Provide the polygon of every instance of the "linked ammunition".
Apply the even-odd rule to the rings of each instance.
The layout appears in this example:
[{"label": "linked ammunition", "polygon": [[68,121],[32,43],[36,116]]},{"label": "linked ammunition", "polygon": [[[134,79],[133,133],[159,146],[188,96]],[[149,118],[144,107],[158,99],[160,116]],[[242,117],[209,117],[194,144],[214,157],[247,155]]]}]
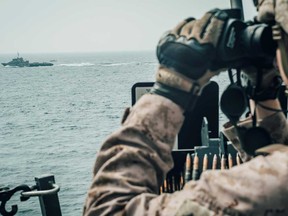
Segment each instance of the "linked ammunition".
[{"label": "linked ammunition", "polygon": [[192,179],[194,180],[198,180],[199,166],[199,158],[197,154],[198,153],[195,153],[193,162],[193,166]]},{"label": "linked ammunition", "polygon": [[221,161],[221,170],[227,169],[226,168],[226,159],[224,155],[225,154],[222,154]]},{"label": "linked ammunition", "polygon": [[228,159],[228,166],[230,170],[233,166],[233,161],[232,156],[229,152]]},{"label": "linked ammunition", "polygon": [[163,185],[163,193],[167,193],[168,192],[167,181],[165,178]]},{"label": "linked ammunition", "polygon": [[181,171],[180,176],[180,190],[184,187],[184,183],[183,174]]},{"label": "linked ammunition", "polygon": [[203,158],[203,163],[202,172],[206,171],[208,168],[208,156],[206,153]]},{"label": "linked ammunition", "polygon": [[191,157],[189,153],[188,152],[186,156],[185,169],[185,177],[184,179],[186,184],[190,179],[191,181]]},{"label": "linked ammunition", "polygon": [[171,193],[172,189],[171,184],[171,179],[167,177],[166,181],[167,179],[167,192],[170,193]]},{"label": "linked ammunition", "polygon": [[217,155],[215,154],[214,153],[212,165],[212,170],[216,170],[217,168]]},{"label": "linked ammunition", "polygon": [[236,161],[237,165],[240,165],[241,164],[241,160],[238,152],[236,155]]},{"label": "linked ammunition", "polygon": [[175,178],[176,177],[172,176],[172,181],[171,182],[172,186],[171,190],[172,188],[172,192],[175,192],[176,191],[176,187],[175,183],[176,185]]},{"label": "linked ammunition", "polygon": [[[222,154],[220,158],[219,155],[215,153],[212,159],[212,152],[205,152],[197,154],[197,150],[194,154],[187,153],[185,162],[184,167],[180,170],[168,175],[164,181],[162,186],[160,186],[159,191],[160,194],[165,193],[172,193],[179,190],[182,190],[185,184],[192,179],[195,181],[199,179],[201,172],[205,172],[206,170],[211,168],[213,170],[219,169],[219,161],[221,170],[227,169],[231,169],[235,164],[235,160],[237,165],[240,165],[242,162],[240,157],[238,153],[236,154],[236,158],[233,158],[231,153],[227,154]],[[202,164],[203,165],[199,164],[199,160],[202,160]],[[211,163],[212,160],[212,167],[210,167],[209,162]],[[202,169],[198,166],[202,165]],[[200,155],[203,155],[203,157],[200,158]]]}]

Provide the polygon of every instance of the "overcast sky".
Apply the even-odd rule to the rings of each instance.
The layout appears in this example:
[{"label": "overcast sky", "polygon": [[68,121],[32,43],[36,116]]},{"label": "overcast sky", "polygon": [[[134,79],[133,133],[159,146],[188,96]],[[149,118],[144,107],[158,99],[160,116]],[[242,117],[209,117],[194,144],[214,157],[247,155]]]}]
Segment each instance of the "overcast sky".
[{"label": "overcast sky", "polygon": [[[190,16],[200,18],[206,11],[216,7],[221,8],[230,8],[230,0],[118,0],[0,0],[0,53],[5,53],[50,52],[90,52],[115,51],[154,50],[159,38],[163,32],[175,26],[179,21]],[[249,1],[249,6],[248,17],[255,13],[254,8],[251,7],[250,0],[244,0],[245,4]]]}]

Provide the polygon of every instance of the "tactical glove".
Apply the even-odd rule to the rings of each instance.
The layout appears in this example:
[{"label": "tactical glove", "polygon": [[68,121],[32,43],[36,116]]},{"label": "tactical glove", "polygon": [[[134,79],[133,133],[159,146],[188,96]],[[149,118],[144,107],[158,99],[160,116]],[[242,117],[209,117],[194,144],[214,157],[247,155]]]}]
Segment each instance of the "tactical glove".
[{"label": "tactical glove", "polygon": [[257,8],[258,13],[257,18],[258,22],[271,23],[275,22],[275,23],[280,25],[284,31],[288,34],[288,0],[254,0],[254,3]]},{"label": "tactical glove", "polygon": [[254,3],[257,8],[258,13],[257,20],[266,23],[275,24],[273,31],[273,38],[278,41],[277,57],[277,61],[281,76],[286,85],[288,85],[288,0],[254,0]]},{"label": "tactical glove", "polygon": [[160,65],[156,77],[156,82],[150,93],[161,95],[171,100],[179,105],[185,110],[189,110],[194,105],[197,98],[201,93],[202,88],[208,83],[211,77],[219,73],[221,71],[211,71],[212,61],[216,59],[217,45],[224,26],[228,18],[227,14],[219,9],[215,9],[205,14],[200,20],[196,20],[193,18],[186,19],[174,28],[173,30],[169,31],[161,38],[157,47],[157,55]]}]

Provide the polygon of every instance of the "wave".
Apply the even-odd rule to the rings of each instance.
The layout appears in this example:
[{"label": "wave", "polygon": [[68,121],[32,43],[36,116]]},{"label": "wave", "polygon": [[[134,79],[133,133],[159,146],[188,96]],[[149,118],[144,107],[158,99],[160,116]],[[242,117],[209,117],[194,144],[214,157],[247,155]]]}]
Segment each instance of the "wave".
[{"label": "wave", "polygon": [[95,64],[87,62],[82,62],[84,63],[74,63],[60,64],[57,66],[62,66],[77,67],[90,66],[94,66]]},{"label": "wave", "polygon": [[132,65],[153,65],[157,63],[153,62],[119,62],[117,63],[100,63],[100,66],[107,67],[123,66]]},{"label": "wave", "polygon": [[121,66],[122,66],[128,65],[135,64],[135,62],[123,62],[121,63],[102,63],[99,65],[106,67]]},{"label": "wave", "polygon": [[7,65],[3,67],[7,68],[21,68],[19,66],[15,66],[14,66]]},{"label": "wave", "polygon": [[144,65],[152,65],[152,66],[160,64],[157,62],[143,62]]}]

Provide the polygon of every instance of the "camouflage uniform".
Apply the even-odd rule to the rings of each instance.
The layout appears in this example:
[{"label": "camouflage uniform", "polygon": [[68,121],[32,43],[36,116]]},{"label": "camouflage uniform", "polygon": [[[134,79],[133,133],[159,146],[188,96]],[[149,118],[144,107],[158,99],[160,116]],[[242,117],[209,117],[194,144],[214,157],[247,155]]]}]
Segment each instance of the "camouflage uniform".
[{"label": "camouflage uniform", "polygon": [[[92,185],[88,193],[84,209],[84,215],[134,215],[138,216],[145,215],[236,215],[288,215],[288,148],[284,145],[272,145],[261,152],[267,152],[267,156],[258,156],[248,162],[235,167],[229,170],[206,171],[198,181],[191,181],[186,184],[183,190],[169,194],[157,194],[166,174],[173,166],[171,152],[175,137],[179,131],[184,120],[183,111],[175,104],[166,98],[156,95],[145,95],[137,103],[125,119],[121,128],[110,136],[104,143],[97,157]],[[277,113],[260,122],[272,133],[273,138],[280,143],[288,144],[287,137],[288,130],[285,117],[282,113]],[[224,130],[228,137],[237,142],[232,127]]]}]

